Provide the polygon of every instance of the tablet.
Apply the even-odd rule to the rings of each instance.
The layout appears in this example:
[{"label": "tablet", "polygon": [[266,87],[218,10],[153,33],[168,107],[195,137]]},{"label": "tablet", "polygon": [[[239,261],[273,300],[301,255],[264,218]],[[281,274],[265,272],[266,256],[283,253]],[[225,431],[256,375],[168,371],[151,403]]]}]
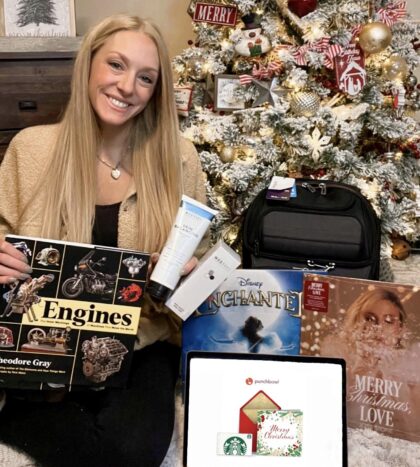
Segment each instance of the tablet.
[{"label": "tablet", "polygon": [[347,466],[347,444],[345,398],[345,360],[333,358],[204,352],[191,351],[187,355],[187,366],[185,388],[184,466],[191,467],[241,466],[255,467],[286,466],[304,467]]}]

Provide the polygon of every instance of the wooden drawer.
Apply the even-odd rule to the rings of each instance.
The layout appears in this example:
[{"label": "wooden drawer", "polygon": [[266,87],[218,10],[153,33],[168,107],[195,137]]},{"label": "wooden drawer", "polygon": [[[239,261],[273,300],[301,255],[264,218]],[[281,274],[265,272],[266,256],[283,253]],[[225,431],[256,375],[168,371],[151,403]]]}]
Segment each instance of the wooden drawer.
[{"label": "wooden drawer", "polygon": [[0,164],[3,159],[5,153],[10,142],[13,137],[17,132],[18,131],[0,131]]},{"label": "wooden drawer", "polygon": [[0,129],[19,129],[34,125],[55,122],[64,111],[70,92],[70,86],[73,63],[72,55],[67,58],[11,59],[0,59]]}]

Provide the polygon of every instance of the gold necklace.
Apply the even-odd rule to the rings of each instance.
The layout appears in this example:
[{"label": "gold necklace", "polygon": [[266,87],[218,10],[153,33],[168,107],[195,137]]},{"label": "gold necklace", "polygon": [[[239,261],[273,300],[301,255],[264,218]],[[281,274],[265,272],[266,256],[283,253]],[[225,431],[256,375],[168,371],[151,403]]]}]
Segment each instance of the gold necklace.
[{"label": "gold necklace", "polygon": [[111,176],[114,180],[118,180],[121,174],[121,172],[119,168],[121,163],[121,161],[120,161],[114,166],[113,166],[106,161],[99,157],[99,155],[97,155],[98,160],[106,166],[112,169],[111,172]]},{"label": "gold necklace", "polygon": [[120,167],[122,162],[129,154],[131,150],[131,145],[127,146],[126,150],[123,154],[120,161],[114,166],[110,164],[110,163],[103,159],[97,153],[97,158],[100,162],[106,166],[111,169],[111,176],[114,180],[118,180],[121,175],[121,172]]}]

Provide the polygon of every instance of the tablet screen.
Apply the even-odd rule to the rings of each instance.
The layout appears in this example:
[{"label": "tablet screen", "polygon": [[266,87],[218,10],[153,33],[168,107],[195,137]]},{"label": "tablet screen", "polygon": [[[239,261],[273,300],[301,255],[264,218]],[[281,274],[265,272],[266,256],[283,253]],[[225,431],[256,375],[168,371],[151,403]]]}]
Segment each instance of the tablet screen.
[{"label": "tablet screen", "polygon": [[184,465],[191,467],[240,466],[294,466],[299,467],[332,466],[337,467],[347,465],[345,406],[345,369],[343,360],[322,358],[192,352],[188,354],[185,408]]}]

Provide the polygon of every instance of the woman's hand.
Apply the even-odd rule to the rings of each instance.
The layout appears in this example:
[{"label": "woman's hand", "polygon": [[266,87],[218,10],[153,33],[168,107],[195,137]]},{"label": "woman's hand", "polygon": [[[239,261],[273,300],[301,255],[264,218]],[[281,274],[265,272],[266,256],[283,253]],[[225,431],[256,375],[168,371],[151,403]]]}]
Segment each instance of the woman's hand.
[{"label": "woman's hand", "polygon": [[181,276],[185,276],[191,273],[198,263],[198,260],[194,255],[184,266],[181,272]]},{"label": "woman's hand", "polygon": [[4,240],[0,240],[0,284],[9,284],[14,282],[17,280],[24,280],[30,277],[33,269],[28,265],[28,261],[25,255],[8,242]]},{"label": "woman's hand", "polygon": [[[183,276],[187,275],[196,267],[198,263],[198,260],[194,255],[184,266],[181,272],[181,276]],[[155,266],[159,259],[160,255],[160,254],[156,252],[151,254],[148,269],[148,278],[149,278]]]}]

